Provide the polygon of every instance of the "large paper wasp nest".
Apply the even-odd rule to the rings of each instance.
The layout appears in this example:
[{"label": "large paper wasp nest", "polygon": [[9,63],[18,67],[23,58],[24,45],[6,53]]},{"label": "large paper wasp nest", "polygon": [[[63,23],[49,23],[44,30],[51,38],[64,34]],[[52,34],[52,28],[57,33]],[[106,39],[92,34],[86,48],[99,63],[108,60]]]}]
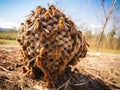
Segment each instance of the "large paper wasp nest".
[{"label": "large paper wasp nest", "polygon": [[29,76],[32,78],[40,78],[48,82],[57,80],[59,74],[63,72],[68,66],[69,65],[75,65],[79,58],[82,58],[86,56],[87,48],[87,44],[83,35],[81,31],[77,31],[77,30],[73,22],[70,18],[68,18],[61,12],[57,9],[56,9],[54,5],[51,5],[48,9],[38,6],[35,11],[32,11],[32,13],[28,15],[26,20],[25,23],[21,23],[21,26],[19,30],[19,37],[17,40],[19,43],[21,47],[21,55],[22,59],[26,62],[25,65],[25,67],[23,67],[23,71],[24,73],[29,72]]}]

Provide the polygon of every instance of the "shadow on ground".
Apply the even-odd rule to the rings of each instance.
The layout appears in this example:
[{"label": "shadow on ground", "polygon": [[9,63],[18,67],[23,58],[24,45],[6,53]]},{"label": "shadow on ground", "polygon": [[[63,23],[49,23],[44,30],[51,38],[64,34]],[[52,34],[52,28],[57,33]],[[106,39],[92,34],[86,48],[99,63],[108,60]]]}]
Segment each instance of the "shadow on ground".
[{"label": "shadow on ground", "polygon": [[84,75],[80,73],[76,68],[74,71],[74,72],[69,71],[71,70],[66,70],[62,75],[61,74],[56,84],[56,85],[59,89],[60,87],[60,86],[64,84],[64,86],[63,88],[62,86],[60,90],[112,90],[108,87],[110,86],[107,86],[104,82],[99,79],[95,79],[91,77],[93,76],[88,75]]}]

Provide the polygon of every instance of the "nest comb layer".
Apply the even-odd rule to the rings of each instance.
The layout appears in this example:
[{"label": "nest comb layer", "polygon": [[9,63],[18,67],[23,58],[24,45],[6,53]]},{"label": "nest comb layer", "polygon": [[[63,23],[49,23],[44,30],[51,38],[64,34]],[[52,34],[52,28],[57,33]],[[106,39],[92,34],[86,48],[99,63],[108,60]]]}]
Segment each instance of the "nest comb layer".
[{"label": "nest comb layer", "polygon": [[85,38],[80,30],[78,32],[74,24],[71,19],[67,18],[64,14],[57,9],[56,10],[55,6],[51,5],[48,9],[38,6],[35,11],[32,11],[32,13],[28,15],[26,20],[25,23],[21,23],[21,26],[19,30],[19,37],[17,40],[19,43],[21,47],[21,51],[20,49],[22,59],[26,62],[28,63],[26,64],[25,64],[31,72],[30,76],[35,77],[39,74],[37,74],[35,73],[41,71],[44,79],[48,78],[53,77],[55,81],[56,78],[57,80],[57,76],[69,66],[67,65],[74,65],[79,59],[80,58],[87,56],[86,55],[87,50]]}]

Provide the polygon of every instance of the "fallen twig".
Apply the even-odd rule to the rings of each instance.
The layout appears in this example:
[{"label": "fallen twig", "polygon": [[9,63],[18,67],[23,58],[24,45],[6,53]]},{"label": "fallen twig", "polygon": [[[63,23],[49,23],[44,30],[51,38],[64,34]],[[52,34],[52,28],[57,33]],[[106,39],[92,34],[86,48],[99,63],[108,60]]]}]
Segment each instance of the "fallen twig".
[{"label": "fallen twig", "polygon": [[9,70],[1,66],[0,65],[0,69],[3,71],[10,72]]}]

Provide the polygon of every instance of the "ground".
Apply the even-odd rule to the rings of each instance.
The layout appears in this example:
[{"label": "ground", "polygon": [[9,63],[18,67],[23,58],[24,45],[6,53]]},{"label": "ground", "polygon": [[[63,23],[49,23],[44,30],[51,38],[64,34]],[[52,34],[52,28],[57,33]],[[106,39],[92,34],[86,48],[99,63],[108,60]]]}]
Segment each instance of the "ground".
[{"label": "ground", "polygon": [[80,61],[78,61],[77,65],[73,66],[71,66],[71,71],[69,70],[67,70],[61,74],[55,84],[55,87],[53,88],[47,88],[44,86],[44,82],[40,80],[33,80],[28,77],[23,77],[25,76],[21,73],[21,69],[22,61],[19,60],[19,49],[20,47],[18,45],[0,44],[0,90],[47,90],[51,89],[62,90],[120,90],[120,55],[118,54],[113,54],[94,52],[88,52],[86,58],[80,59]]}]

